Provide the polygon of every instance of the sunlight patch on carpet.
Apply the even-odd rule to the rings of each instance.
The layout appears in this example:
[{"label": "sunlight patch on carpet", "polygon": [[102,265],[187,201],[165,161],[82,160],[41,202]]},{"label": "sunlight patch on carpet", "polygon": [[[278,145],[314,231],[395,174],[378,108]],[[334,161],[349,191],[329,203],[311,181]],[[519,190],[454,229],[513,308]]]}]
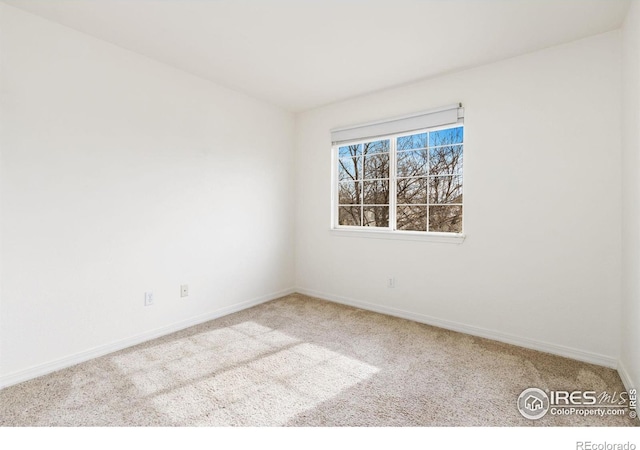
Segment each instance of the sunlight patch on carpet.
[{"label": "sunlight patch on carpet", "polygon": [[130,382],[156,411],[173,421],[180,422],[186,421],[194,425],[280,425],[377,373],[379,369],[321,346],[304,342],[279,331],[251,322],[244,322],[233,326],[212,330],[153,347],[113,357],[113,361]]}]

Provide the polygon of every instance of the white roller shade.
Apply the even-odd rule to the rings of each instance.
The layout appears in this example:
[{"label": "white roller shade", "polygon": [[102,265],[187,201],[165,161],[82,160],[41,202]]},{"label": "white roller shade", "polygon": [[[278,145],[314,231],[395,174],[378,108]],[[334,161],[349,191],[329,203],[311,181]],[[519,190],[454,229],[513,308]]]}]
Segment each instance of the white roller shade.
[{"label": "white roller shade", "polygon": [[408,132],[416,130],[458,123],[463,117],[464,111],[460,103],[448,106],[410,115],[374,122],[331,130],[331,138],[333,144],[382,136],[392,134]]}]

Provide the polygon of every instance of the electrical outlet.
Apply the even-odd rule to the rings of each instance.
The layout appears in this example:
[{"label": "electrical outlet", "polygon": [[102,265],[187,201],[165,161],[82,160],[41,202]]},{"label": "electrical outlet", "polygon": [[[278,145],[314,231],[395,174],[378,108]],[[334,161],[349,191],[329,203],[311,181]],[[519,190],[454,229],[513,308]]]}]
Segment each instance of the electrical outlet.
[{"label": "electrical outlet", "polygon": [[187,284],[183,284],[180,288],[180,293],[181,297],[187,297],[189,294],[189,289]]},{"label": "electrical outlet", "polygon": [[396,280],[395,277],[388,277],[387,282],[387,287],[390,288],[395,288],[396,284]]},{"label": "electrical outlet", "polygon": [[145,292],[145,298],[144,305],[146,306],[150,306],[154,304],[154,297],[153,292]]}]

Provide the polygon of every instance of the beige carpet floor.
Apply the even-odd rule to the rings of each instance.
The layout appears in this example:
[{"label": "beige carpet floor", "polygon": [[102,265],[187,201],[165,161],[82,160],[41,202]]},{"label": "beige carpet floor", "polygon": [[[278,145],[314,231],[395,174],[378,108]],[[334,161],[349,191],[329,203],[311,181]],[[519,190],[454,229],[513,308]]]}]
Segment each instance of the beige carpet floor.
[{"label": "beige carpet floor", "polygon": [[625,390],[617,373],[613,370],[400,319],[297,295],[292,295],[57,372],[0,391],[0,425],[9,426],[632,426],[638,422],[625,417],[550,416],[534,421],[523,418],[516,409],[517,396],[526,388],[609,391],[618,393]]}]

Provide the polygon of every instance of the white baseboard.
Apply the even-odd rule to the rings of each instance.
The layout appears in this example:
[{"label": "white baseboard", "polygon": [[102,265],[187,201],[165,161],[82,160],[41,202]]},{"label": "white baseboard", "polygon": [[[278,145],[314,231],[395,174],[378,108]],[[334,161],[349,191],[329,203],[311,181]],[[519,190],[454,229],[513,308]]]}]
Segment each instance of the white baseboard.
[{"label": "white baseboard", "polygon": [[626,367],[622,361],[618,361],[617,370],[624,385],[626,390],[628,391],[634,388],[639,390],[640,386],[635,385],[632,380],[630,375],[627,370]]},{"label": "white baseboard", "polygon": [[0,389],[72,366],[114,352],[172,333],[221,317],[288,295],[294,293],[295,289],[291,288],[218,309],[208,313],[139,334],[131,337],[100,346],[49,362],[41,364],[0,377]]},{"label": "white baseboard", "polygon": [[422,314],[370,303],[303,288],[291,288],[225,307],[193,318],[178,322],[134,336],[97,347],[62,358],[22,370],[0,377],[0,389],[72,366],[117,351],[215,319],[297,292],[306,295],[375,312],[402,318],[450,330],[561,356],[606,367],[617,369],[627,391],[633,384],[630,377],[623,364],[614,358],[586,351],[530,339],[438,318]]},{"label": "white baseboard", "polygon": [[296,292],[310,296],[371,311],[411,320],[417,322],[467,334],[544,352],[606,367],[616,369],[618,365],[617,359],[607,356],[587,351],[517,336],[502,332],[442,319],[422,314],[356,300],[336,295],[325,293],[303,288],[296,288]]}]

